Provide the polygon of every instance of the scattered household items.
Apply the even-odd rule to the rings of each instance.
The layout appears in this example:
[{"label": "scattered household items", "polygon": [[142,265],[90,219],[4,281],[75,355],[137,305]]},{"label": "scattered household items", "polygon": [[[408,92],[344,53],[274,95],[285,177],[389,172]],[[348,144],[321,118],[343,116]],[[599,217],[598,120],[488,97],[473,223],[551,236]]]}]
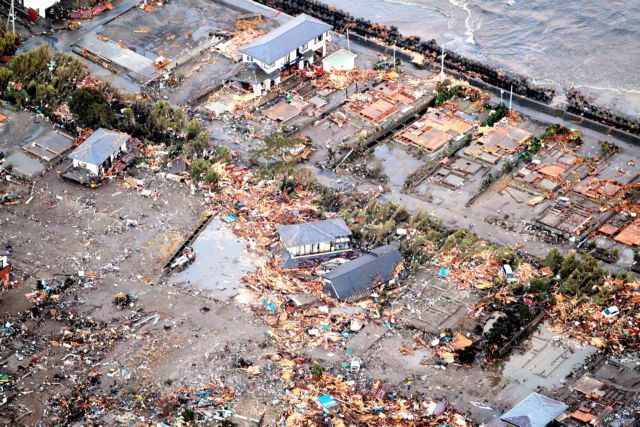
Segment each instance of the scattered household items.
[{"label": "scattered household items", "polygon": [[9,251],[4,251],[0,251],[0,284],[6,287],[9,283],[10,275],[12,271],[12,267],[8,260],[8,256],[10,255]]}]

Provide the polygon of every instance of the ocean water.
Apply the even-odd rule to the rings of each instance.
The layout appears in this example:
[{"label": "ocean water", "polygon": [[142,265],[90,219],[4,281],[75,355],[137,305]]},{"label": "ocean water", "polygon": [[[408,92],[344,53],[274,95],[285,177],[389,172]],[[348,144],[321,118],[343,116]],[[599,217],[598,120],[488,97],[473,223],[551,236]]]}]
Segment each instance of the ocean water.
[{"label": "ocean water", "polygon": [[593,96],[596,103],[608,106],[635,117],[640,117],[640,0],[372,0],[323,0],[327,3],[348,11],[354,15],[389,25],[396,25],[404,35],[415,34],[426,40],[433,38],[448,49],[505,69],[529,76],[536,82],[562,88],[574,86]]}]

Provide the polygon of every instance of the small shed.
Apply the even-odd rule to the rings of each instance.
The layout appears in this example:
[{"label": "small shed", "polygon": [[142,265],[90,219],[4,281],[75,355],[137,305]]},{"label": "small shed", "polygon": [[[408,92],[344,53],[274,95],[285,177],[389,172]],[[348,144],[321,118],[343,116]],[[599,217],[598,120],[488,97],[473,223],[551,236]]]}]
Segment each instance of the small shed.
[{"label": "small shed", "polygon": [[325,283],[324,290],[333,297],[342,300],[352,300],[362,296],[375,287],[383,284],[392,283],[397,277],[399,267],[402,261],[402,257],[398,249],[390,244],[372,250],[368,253],[356,259],[343,264],[325,276]]},{"label": "small shed", "polygon": [[323,59],[323,67],[324,71],[328,72],[339,71],[349,71],[355,69],[355,60],[357,55],[345,49],[341,49],[328,56]]},{"label": "small shed", "polygon": [[510,426],[521,427],[543,427],[549,424],[556,418],[567,410],[568,406],[562,402],[547,397],[538,393],[532,393],[521,401],[510,410],[499,418]]}]

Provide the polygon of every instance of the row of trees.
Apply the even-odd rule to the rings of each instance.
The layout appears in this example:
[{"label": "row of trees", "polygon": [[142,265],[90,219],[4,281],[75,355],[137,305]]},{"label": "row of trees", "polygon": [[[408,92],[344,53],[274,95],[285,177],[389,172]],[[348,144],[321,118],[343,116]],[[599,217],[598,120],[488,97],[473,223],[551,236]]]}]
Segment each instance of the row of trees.
[{"label": "row of trees", "polygon": [[[176,107],[163,100],[155,102],[139,96],[129,96],[122,94],[106,83],[94,83],[77,86],[87,78],[88,74],[81,62],[77,59],[64,53],[52,53],[47,44],[14,57],[6,66],[0,69],[0,97],[14,104],[19,108],[28,108],[41,112],[55,121],[64,125],[69,131],[74,132],[77,127],[97,129],[101,127],[117,129],[144,140],[146,139],[169,146],[174,154],[183,153],[190,158],[201,157],[205,151],[211,148],[211,138],[198,120],[189,120],[183,109]],[[72,119],[55,113],[62,105],[67,105],[72,115]]]}]

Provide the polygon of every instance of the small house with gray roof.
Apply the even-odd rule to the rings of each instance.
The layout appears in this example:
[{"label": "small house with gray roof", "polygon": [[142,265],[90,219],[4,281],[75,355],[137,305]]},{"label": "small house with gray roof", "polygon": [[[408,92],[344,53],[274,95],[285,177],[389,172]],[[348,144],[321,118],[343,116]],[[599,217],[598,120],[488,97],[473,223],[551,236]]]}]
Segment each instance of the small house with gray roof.
[{"label": "small house with gray roof", "polygon": [[286,68],[297,64],[300,69],[314,62],[314,56],[317,52],[321,57],[325,57],[331,26],[305,14],[301,14],[267,34],[257,39],[240,50],[243,55],[243,63],[255,63],[262,72],[258,72],[252,69],[250,75],[246,74],[247,69],[243,69],[245,79],[250,80],[255,94],[259,96],[264,92],[268,91],[272,86],[280,83],[281,71]]},{"label": "small house with gray roof", "polygon": [[350,241],[351,232],[342,218],[331,219],[297,224],[283,225],[276,226],[281,241],[285,249],[285,265],[288,260],[295,259],[323,256],[336,254],[351,250]]},{"label": "small house with gray roof", "polygon": [[127,152],[127,146],[131,138],[128,134],[117,131],[100,128],[94,132],[78,147],[67,156],[72,160],[72,167],[88,171],[90,175],[97,177],[101,176],[110,169],[113,164],[121,154]]},{"label": "small house with gray roof", "polygon": [[402,257],[397,247],[390,245],[386,245],[372,250],[360,257],[340,265],[331,272],[324,276],[325,285],[323,290],[333,297],[343,301],[355,300],[364,296],[376,287],[394,283],[402,271]]},{"label": "small house with gray roof", "polygon": [[526,397],[510,410],[502,415],[492,425],[496,426],[513,427],[544,427],[553,423],[555,419],[565,412],[569,407],[564,403],[534,392]]}]

